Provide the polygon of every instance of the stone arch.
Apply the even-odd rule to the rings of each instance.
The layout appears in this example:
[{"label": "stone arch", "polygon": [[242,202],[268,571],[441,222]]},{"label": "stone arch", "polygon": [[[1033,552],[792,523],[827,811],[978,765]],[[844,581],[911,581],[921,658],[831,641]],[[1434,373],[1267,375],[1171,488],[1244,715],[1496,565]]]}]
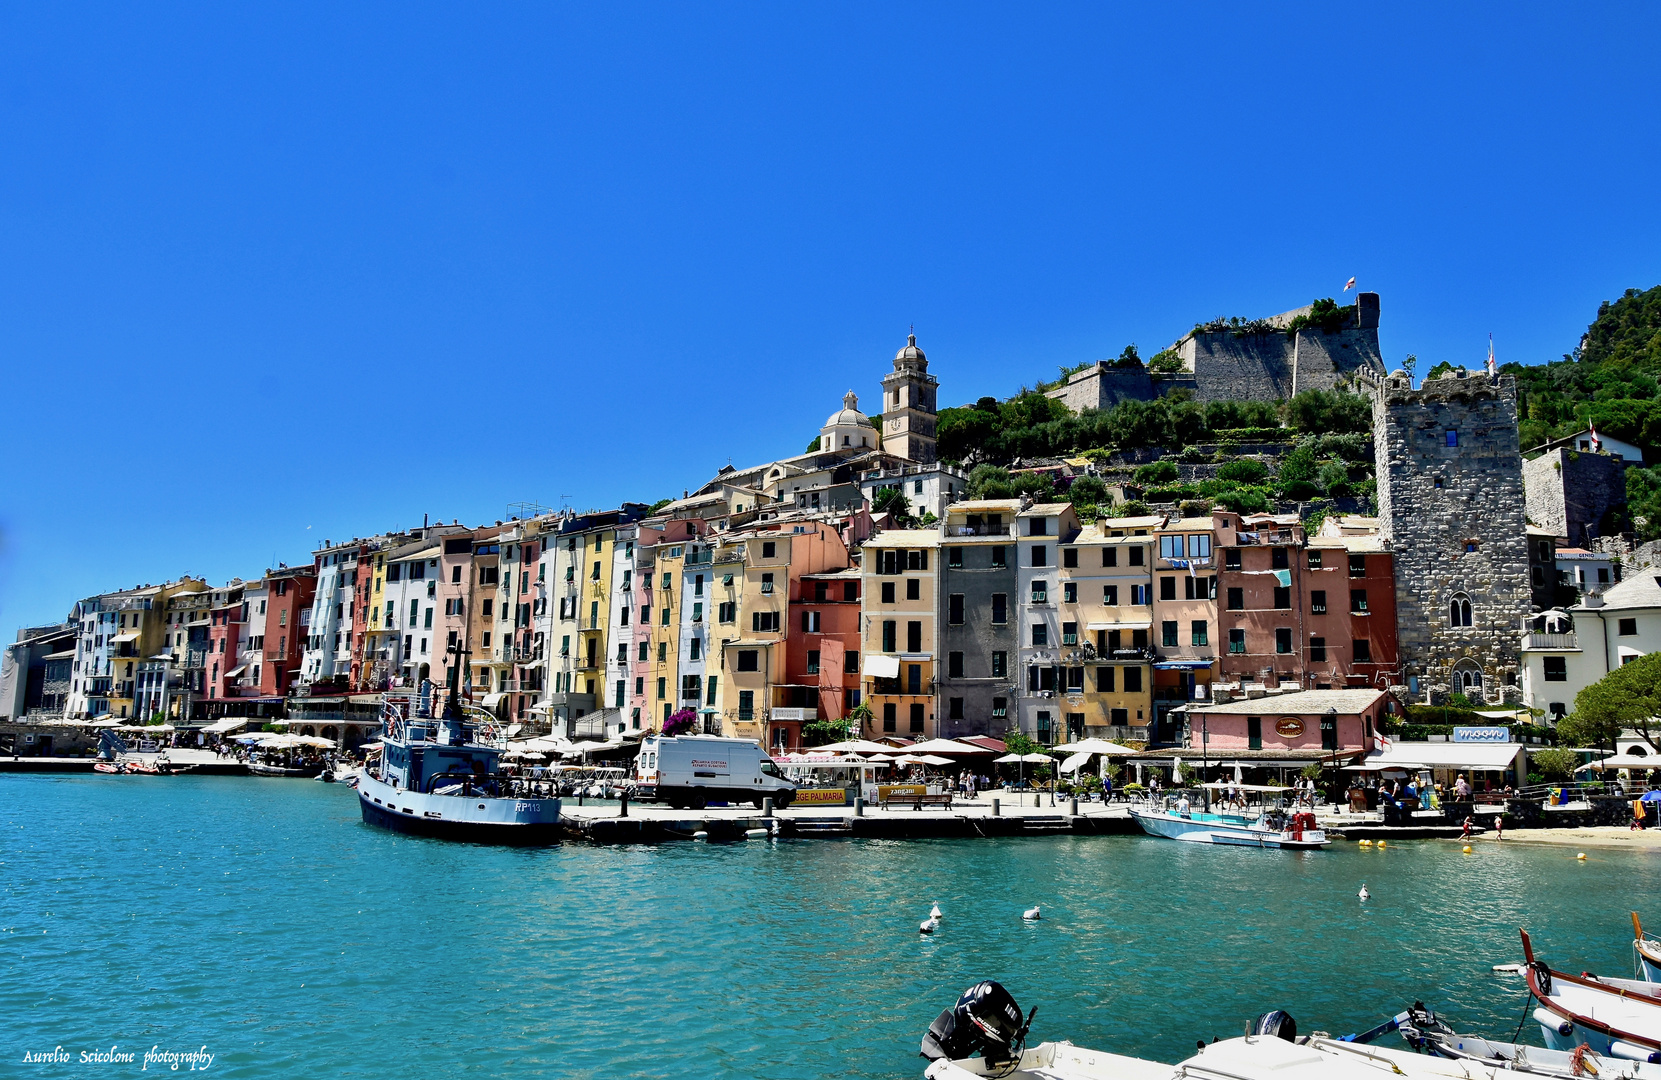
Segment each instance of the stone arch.
[{"label": "stone arch", "polygon": [[1469,595],[1462,591],[1454,593],[1449,602],[1450,627],[1470,627],[1472,623],[1472,608]]},{"label": "stone arch", "polygon": [[1461,693],[1481,699],[1483,697],[1484,675],[1481,667],[1477,662],[1467,657],[1456,662],[1451,673],[1450,690],[1455,693]]}]

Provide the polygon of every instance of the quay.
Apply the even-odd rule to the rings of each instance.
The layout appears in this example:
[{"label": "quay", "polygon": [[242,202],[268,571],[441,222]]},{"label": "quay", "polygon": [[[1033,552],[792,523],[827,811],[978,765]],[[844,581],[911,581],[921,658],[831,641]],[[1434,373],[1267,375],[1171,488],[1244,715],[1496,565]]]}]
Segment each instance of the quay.
[{"label": "quay", "polygon": [[607,845],[694,839],[702,831],[710,841],[744,840],[750,830],[764,829],[776,837],[908,839],[1142,834],[1125,804],[1076,803],[1070,799],[1045,795],[1000,793],[956,802],[952,808],[794,807],[774,811],[770,817],[748,806],[712,807],[697,811],[680,810],[652,803],[629,803],[625,817],[616,802],[590,802],[580,806],[568,798],[561,812],[570,837]]}]

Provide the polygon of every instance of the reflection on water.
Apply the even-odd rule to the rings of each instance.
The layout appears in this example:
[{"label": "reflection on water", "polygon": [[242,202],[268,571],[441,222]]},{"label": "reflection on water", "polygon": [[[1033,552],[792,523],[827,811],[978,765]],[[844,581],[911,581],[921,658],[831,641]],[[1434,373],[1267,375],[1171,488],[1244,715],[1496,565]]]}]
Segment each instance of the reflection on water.
[{"label": "reflection on water", "polygon": [[[1000,978],[1025,1007],[1040,1006],[1034,1036],[1176,1059],[1203,1037],[1235,1035],[1254,1014],[1284,1006],[1306,1030],[1357,1031],[1422,998],[1463,1027],[1509,1037],[1524,1010],[1519,981],[1489,970],[1520,959],[1516,927],[1527,925],[1553,966],[1626,974],[1631,968],[1629,909],[1653,893],[1661,874],[1655,855],[1595,852],[1578,864],[1571,848],[1485,844],[1469,857],[1451,843],[1426,841],[1308,853],[1265,852],[1129,838],[893,842],[830,840],[513,851],[410,839],[362,827],[350,789],[302,781],[94,776],[0,778],[0,1059],[17,1062],[25,1049],[208,1045],[223,1076],[383,1076],[409,1066],[431,1075],[791,1077],[920,1075],[917,1043],[931,1018],[978,978]],[[946,917],[932,938],[915,931],[934,901]],[[1033,903],[1043,904],[1041,923],[1018,918]]]}]

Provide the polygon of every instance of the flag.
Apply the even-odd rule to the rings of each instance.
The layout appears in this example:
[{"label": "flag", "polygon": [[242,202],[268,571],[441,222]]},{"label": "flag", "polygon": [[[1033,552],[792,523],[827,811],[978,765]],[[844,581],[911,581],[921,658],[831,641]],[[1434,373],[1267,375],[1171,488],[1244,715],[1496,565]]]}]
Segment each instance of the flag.
[{"label": "flag", "polygon": [[1273,571],[1274,575],[1280,586],[1289,588],[1291,584],[1289,569]]},{"label": "flag", "polygon": [[1490,335],[1488,355],[1486,365],[1488,373],[1491,377],[1496,375],[1497,371],[1494,353],[1492,334]]},{"label": "flag", "polygon": [[1589,430],[1591,446],[1594,452],[1601,452],[1601,440],[1596,431],[1594,423],[1589,423]]},{"label": "flag", "polygon": [[1347,292],[1356,285],[1356,279],[1353,275],[1345,284],[1342,291]]},{"label": "flag", "polygon": [[1376,737],[1377,748],[1382,752],[1387,754],[1391,752],[1393,748],[1393,741],[1387,736],[1381,732]]}]

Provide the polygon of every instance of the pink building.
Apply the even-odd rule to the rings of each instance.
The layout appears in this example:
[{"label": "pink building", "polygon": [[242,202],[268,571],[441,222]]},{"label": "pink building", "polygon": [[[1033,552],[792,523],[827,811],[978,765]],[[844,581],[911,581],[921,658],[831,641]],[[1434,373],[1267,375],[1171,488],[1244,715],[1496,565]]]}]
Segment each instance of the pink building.
[{"label": "pink building", "polygon": [[1262,752],[1250,758],[1271,766],[1283,754],[1286,761],[1334,760],[1358,757],[1375,748],[1386,715],[1404,713],[1402,706],[1388,691],[1363,688],[1302,691],[1253,697],[1202,706],[1190,706],[1186,711],[1190,745],[1183,755],[1186,760],[1203,747],[1218,759],[1237,751]]}]

